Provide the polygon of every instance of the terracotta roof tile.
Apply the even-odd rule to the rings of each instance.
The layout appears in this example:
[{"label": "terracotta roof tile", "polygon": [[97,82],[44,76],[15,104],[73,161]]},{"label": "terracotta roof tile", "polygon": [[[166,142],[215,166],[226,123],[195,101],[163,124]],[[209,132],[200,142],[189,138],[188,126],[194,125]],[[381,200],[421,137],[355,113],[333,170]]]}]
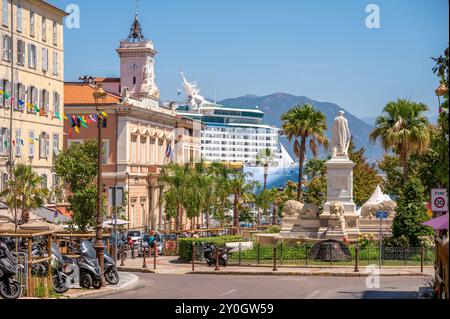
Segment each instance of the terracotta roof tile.
[{"label": "terracotta roof tile", "polygon": [[[95,91],[95,87],[89,84],[85,83],[64,83],[64,105],[95,105],[95,101],[93,95]],[[103,104],[111,105],[120,103],[120,97],[108,92]]]},{"label": "terracotta roof tile", "polygon": [[95,78],[95,82],[98,83],[115,83],[120,82],[120,78]]}]

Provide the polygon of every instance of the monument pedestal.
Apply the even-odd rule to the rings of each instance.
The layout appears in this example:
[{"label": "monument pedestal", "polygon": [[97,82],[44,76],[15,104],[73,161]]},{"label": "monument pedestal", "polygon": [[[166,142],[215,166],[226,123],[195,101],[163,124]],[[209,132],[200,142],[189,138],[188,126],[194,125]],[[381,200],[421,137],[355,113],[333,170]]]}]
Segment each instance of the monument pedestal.
[{"label": "monument pedestal", "polygon": [[336,215],[323,215],[323,213],[320,217],[320,221],[325,225],[325,224],[328,226],[319,228],[319,238],[331,239],[338,240],[342,241],[346,236],[348,239],[348,233],[346,230],[346,221],[344,216]]},{"label": "monument pedestal", "polygon": [[308,216],[293,216],[291,217],[285,217],[286,221],[283,220],[282,229],[280,233],[280,237],[285,238],[315,238],[317,233],[320,226],[318,218],[312,218]]},{"label": "monument pedestal", "polygon": [[327,201],[324,205],[323,212],[320,217],[320,227],[318,235],[319,238],[332,239],[336,239],[334,233],[330,233],[329,230],[330,222],[332,223],[334,212],[331,212],[331,203],[340,202],[343,211],[341,212],[345,221],[345,225],[344,232],[350,240],[359,238],[359,216],[356,212],[356,206],[353,200],[353,169],[356,164],[349,160],[347,156],[337,156],[325,163],[327,170]]},{"label": "monument pedestal", "polygon": [[[360,222],[360,226],[359,229],[361,234],[368,235],[370,234],[374,236],[375,239],[379,239],[380,225],[380,220],[375,218],[361,218],[359,222]],[[392,233],[392,226],[393,218],[388,218],[390,219],[383,219],[382,224],[383,237],[384,236],[390,236]]]}]

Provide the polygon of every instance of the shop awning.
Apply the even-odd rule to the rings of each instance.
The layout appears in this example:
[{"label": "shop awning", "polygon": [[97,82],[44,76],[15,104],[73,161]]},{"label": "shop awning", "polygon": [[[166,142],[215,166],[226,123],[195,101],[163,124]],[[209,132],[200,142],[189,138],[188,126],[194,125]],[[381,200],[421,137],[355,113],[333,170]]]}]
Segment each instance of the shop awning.
[{"label": "shop awning", "polygon": [[444,214],[444,215],[428,221],[422,224],[423,225],[425,226],[429,226],[435,229],[436,230],[441,230],[448,229],[449,227],[449,218],[448,214]]}]

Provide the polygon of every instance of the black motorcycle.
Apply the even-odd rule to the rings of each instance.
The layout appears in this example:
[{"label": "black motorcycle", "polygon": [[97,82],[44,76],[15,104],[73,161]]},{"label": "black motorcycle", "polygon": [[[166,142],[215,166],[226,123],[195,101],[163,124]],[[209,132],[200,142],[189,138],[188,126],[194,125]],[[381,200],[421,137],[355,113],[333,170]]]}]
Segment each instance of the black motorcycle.
[{"label": "black motorcycle", "polygon": [[0,296],[5,299],[16,299],[20,297],[22,291],[20,283],[14,279],[16,275],[17,271],[17,264],[15,258],[11,254],[6,244],[0,241]]}]

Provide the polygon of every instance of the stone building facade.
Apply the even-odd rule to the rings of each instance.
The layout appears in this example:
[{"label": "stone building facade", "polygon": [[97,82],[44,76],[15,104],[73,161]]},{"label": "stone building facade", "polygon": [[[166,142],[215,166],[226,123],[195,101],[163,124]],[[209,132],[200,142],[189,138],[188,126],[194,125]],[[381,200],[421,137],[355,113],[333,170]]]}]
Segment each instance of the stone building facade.
[{"label": "stone building facade", "polygon": [[[14,164],[21,163],[30,164],[40,176],[44,177],[43,185],[51,190],[56,179],[51,170],[54,155],[63,147],[63,118],[59,115],[64,112],[64,63],[63,18],[66,13],[45,1],[37,0],[0,0],[0,131],[0,188],[4,188],[9,177],[9,171],[10,155]],[[53,202],[50,197],[49,203]]]}]

